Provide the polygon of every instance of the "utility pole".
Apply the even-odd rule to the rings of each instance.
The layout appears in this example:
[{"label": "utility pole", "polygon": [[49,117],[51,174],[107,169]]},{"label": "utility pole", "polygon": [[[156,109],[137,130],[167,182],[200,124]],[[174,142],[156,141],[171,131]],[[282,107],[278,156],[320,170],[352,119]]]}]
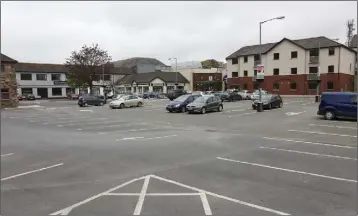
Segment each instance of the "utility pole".
[{"label": "utility pole", "polygon": [[170,60],[174,59],[175,61],[175,89],[177,89],[178,83],[178,77],[177,62],[177,58],[175,57],[170,58],[168,59]]}]

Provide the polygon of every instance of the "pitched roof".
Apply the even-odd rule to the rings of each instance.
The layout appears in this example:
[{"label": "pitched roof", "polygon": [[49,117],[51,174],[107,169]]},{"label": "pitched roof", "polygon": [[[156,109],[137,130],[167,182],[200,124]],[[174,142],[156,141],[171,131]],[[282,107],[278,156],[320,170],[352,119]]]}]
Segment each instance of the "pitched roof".
[{"label": "pitched roof", "polygon": [[1,62],[14,63],[19,63],[17,61],[11,58],[6,55],[1,53]]},{"label": "pitched roof", "polygon": [[323,36],[319,36],[321,37],[308,38],[295,40],[291,40],[286,38],[284,38],[280,41],[275,43],[270,43],[259,45],[246,46],[241,48],[227,57],[226,59],[230,59],[239,57],[240,56],[256,55],[262,53],[260,54],[264,54],[266,53],[282,42],[282,41],[287,40],[307,50],[310,49],[321,48],[325,48],[342,46],[354,52],[354,51],[340,43],[337,42]]},{"label": "pitched roof", "polygon": [[357,39],[357,34],[355,34],[352,38],[349,44],[349,47],[353,48],[357,48],[358,43],[356,42],[358,42]]},{"label": "pitched roof", "polygon": [[[158,78],[166,82],[172,83],[176,81],[176,73],[174,72],[167,72],[155,71],[157,72],[153,72],[145,73],[128,75],[124,77],[120,80],[116,82],[116,85],[127,84],[132,84],[133,80],[137,83],[148,83],[157,78]],[[180,83],[189,83],[189,82],[181,73],[177,73],[177,82]]]},{"label": "pitched roof", "polygon": [[150,64],[155,65],[166,66],[165,64],[158,60],[154,58],[153,58],[136,57],[132,58],[121,60],[115,61],[112,63],[116,66],[114,67],[128,67],[130,68],[138,65],[139,64]]}]

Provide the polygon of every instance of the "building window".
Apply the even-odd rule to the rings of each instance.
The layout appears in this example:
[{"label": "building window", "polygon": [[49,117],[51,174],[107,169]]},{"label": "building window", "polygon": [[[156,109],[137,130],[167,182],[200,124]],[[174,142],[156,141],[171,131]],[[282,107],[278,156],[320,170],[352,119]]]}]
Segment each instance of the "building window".
[{"label": "building window", "polygon": [[273,90],[279,90],[279,82],[278,84],[277,82],[273,84]]},{"label": "building window", "polygon": [[41,81],[46,81],[47,79],[47,74],[36,74],[36,80]]},{"label": "building window", "polygon": [[248,84],[245,83],[243,86],[243,89],[246,90],[248,89]]},{"label": "building window", "polygon": [[308,83],[308,89],[312,90],[316,90],[317,86],[317,84],[315,83]]},{"label": "building window", "polygon": [[254,76],[257,76],[257,70],[254,70]]},{"label": "building window", "polygon": [[22,95],[26,95],[31,94],[33,93],[33,89],[31,88],[21,88]]},{"label": "building window", "polygon": [[244,77],[247,77],[248,75],[248,71],[246,70],[244,70]]},{"label": "building window", "polygon": [[99,81],[100,79],[100,75],[91,75],[92,80],[95,81]]},{"label": "building window", "polygon": [[297,68],[291,68],[291,75],[293,75],[297,74]]},{"label": "building window", "polygon": [[297,86],[296,82],[291,82],[290,85],[290,90],[296,90],[297,88]]},{"label": "building window", "polygon": [[111,81],[111,75],[104,75],[104,81]]},{"label": "building window", "polygon": [[248,57],[246,56],[244,56],[244,63],[247,63],[248,61]]},{"label": "building window", "polygon": [[5,66],[3,65],[1,65],[1,72],[4,72],[5,70]]},{"label": "building window", "polygon": [[52,88],[52,95],[55,96],[62,96],[62,88]]},{"label": "building window", "polygon": [[273,75],[279,75],[279,70],[280,69],[277,68],[273,69]]},{"label": "building window", "polygon": [[233,64],[238,64],[238,60],[239,59],[236,58],[232,59],[232,64],[235,65]]},{"label": "building window", "polygon": [[51,80],[54,81],[61,81],[61,74],[51,74]]},{"label": "building window", "polygon": [[334,65],[330,65],[329,67],[328,65],[328,72],[330,73],[334,73]]},{"label": "building window", "polygon": [[6,88],[2,88],[1,91],[1,100],[6,100],[10,99],[9,89]]},{"label": "building window", "polygon": [[293,59],[297,58],[298,54],[297,51],[292,51],[291,54],[291,59]]},{"label": "building window", "polygon": [[232,72],[232,77],[238,77],[238,72]]},{"label": "building window", "polygon": [[309,67],[309,73],[318,73],[318,67]]},{"label": "building window", "polygon": [[23,73],[20,75],[20,79],[23,80],[32,80],[32,74],[29,74]]},{"label": "building window", "polygon": [[274,53],[273,58],[275,60],[279,60],[279,53]]},{"label": "building window", "polygon": [[330,56],[335,55],[335,48],[329,48],[329,52],[328,52]]},{"label": "building window", "polygon": [[332,81],[328,81],[327,84],[327,90],[333,90],[334,89],[334,85]]}]

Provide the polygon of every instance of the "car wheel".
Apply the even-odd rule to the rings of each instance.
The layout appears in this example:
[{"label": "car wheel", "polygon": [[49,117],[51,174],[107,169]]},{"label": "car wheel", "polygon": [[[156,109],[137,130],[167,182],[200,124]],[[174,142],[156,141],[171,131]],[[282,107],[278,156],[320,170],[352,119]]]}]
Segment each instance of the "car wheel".
[{"label": "car wheel", "polygon": [[223,110],[223,106],[221,105],[219,106],[217,111],[220,112]]},{"label": "car wheel", "polygon": [[185,113],[186,112],[186,108],[184,107],[182,107],[181,110],[182,113]]},{"label": "car wheel", "polygon": [[122,102],[122,104],[120,104],[120,108],[123,109],[125,108],[125,106]]},{"label": "car wheel", "polygon": [[84,106],[87,107],[88,107],[88,103],[85,103]]},{"label": "car wheel", "polygon": [[105,104],[102,102],[101,101],[99,105],[102,106]]},{"label": "car wheel", "polygon": [[332,111],[326,111],[324,115],[324,118],[327,120],[331,120],[335,119],[335,113]]},{"label": "car wheel", "polygon": [[206,108],[204,106],[201,110],[201,114],[205,114],[206,112]]},{"label": "car wheel", "polygon": [[140,107],[142,106],[142,102],[138,102],[137,106]]},{"label": "car wheel", "polygon": [[188,111],[188,114],[192,114],[193,112],[192,111]]}]

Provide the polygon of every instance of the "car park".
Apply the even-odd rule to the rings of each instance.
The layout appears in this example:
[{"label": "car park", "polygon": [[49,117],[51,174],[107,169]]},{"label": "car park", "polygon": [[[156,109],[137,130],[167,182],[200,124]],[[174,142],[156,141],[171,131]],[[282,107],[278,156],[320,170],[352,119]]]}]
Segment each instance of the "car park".
[{"label": "car park", "polygon": [[102,106],[105,104],[103,100],[103,99],[100,98],[100,96],[94,95],[84,95],[80,97],[79,96],[78,104],[80,107],[84,107],[85,105],[85,107],[89,105]]},{"label": "car park", "polygon": [[[261,101],[263,103],[263,107],[264,109],[281,108],[283,107],[283,103],[282,99],[279,95],[269,94],[264,94],[266,95],[262,95]],[[259,102],[261,102],[258,99],[257,99],[252,102],[252,109],[255,109],[256,111]]]},{"label": "car park", "polygon": [[143,99],[137,96],[133,95],[126,95],[116,100],[112,101],[109,103],[109,107],[112,109],[117,108],[122,108],[120,109],[131,107],[141,107],[143,104]]},{"label": "car park", "polygon": [[221,112],[223,109],[223,105],[221,100],[219,97],[211,95],[205,95],[195,99],[191,104],[190,102],[187,106],[188,114],[197,113],[205,114],[206,112],[215,111]]},{"label": "car park", "polygon": [[333,120],[333,119],[341,117],[346,118],[352,118],[357,119],[357,93],[349,92],[323,92],[321,96],[321,98],[317,113],[318,115],[322,115],[327,120]]},{"label": "car park", "polygon": [[166,110],[170,112],[185,112],[187,111],[186,106],[190,103],[191,103],[196,99],[199,97],[201,97],[201,95],[197,94],[198,95],[187,94],[185,95],[183,95],[170,102],[166,105]]}]

